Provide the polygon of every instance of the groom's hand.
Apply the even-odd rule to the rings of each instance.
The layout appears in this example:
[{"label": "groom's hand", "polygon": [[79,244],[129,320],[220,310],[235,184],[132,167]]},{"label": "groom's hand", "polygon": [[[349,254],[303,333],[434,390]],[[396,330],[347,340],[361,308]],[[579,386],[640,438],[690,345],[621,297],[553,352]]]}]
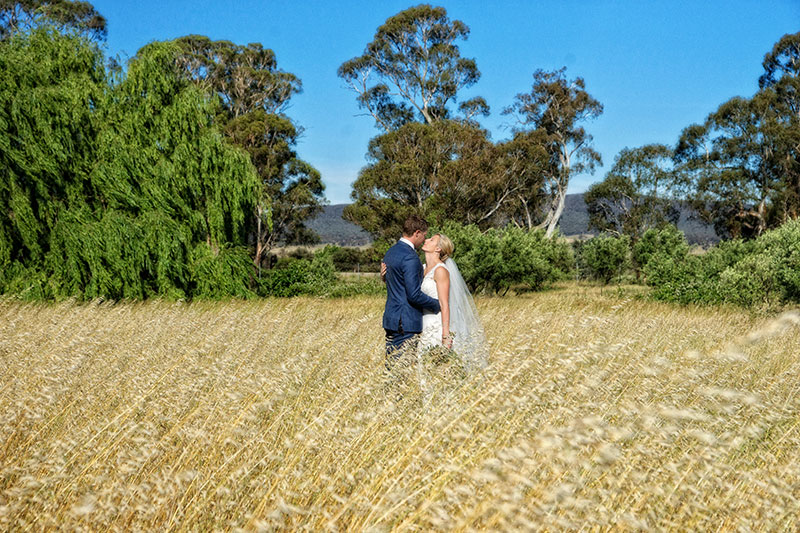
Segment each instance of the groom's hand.
[{"label": "groom's hand", "polygon": [[381,279],[385,284],[385,278],[387,270],[387,266],[382,260],[381,264],[380,273]]}]

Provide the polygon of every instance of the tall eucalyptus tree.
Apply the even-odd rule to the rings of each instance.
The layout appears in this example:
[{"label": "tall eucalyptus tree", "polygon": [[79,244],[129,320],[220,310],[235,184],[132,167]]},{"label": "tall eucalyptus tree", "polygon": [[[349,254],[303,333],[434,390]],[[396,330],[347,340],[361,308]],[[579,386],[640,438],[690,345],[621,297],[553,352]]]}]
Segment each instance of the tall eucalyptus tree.
[{"label": "tall eucalyptus tree", "polygon": [[356,94],[358,103],[374,120],[381,134],[370,141],[367,164],[354,184],[352,197],[356,201],[345,209],[345,216],[379,237],[395,233],[406,213],[416,212],[440,221],[451,219],[488,226],[506,216],[504,209],[515,191],[497,177],[503,172],[496,160],[504,153],[489,141],[487,132],[480,127],[476,118],[489,115],[489,106],[481,96],[459,102],[460,92],[474,85],[480,77],[475,60],[461,56],[458,42],[468,38],[469,29],[463,21],[449,19],[445,8],[419,4],[389,18],[380,26],[362,54],[343,63],[338,74]]},{"label": "tall eucalyptus tree", "polygon": [[202,35],[189,35],[176,40],[182,51],[179,57],[179,63],[190,78],[204,89],[220,96],[223,106],[222,112],[217,117],[217,122],[232,142],[247,151],[258,172],[261,184],[255,205],[252,221],[255,248],[253,260],[259,270],[270,249],[279,241],[299,242],[312,240],[316,237],[305,225],[306,221],[320,211],[324,202],[324,186],[319,172],[308,163],[298,158],[295,147],[303,130],[286,115],[291,98],[302,91],[301,81],[294,74],[278,69],[275,53],[257,42],[242,46],[226,41],[213,41]]},{"label": "tall eucalyptus tree", "polygon": [[75,29],[96,41],[105,41],[107,34],[107,24],[105,18],[94,8],[90,2],[70,0],[0,0],[0,40],[6,38],[16,32],[28,30],[43,24],[53,25],[62,30],[67,29]]},{"label": "tall eucalyptus tree", "polygon": [[533,76],[534,80],[530,93],[518,93],[513,104],[502,111],[517,118],[516,131],[540,130],[545,136],[544,141],[552,162],[545,170],[544,177],[547,183],[549,202],[545,209],[544,219],[537,225],[541,228],[546,228],[546,236],[552,237],[563,212],[568,185],[572,175],[584,172],[593,172],[595,165],[601,163],[601,156],[591,146],[592,137],[580,123],[599,117],[604,107],[586,91],[584,79],[568,80],[565,75],[566,68],[550,72],[537,69]]},{"label": "tall eucalyptus tree", "polygon": [[[429,124],[454,116],[449,106],[456,101],[459,90],[475,85],[480,76],[475,60],[461,57],[456,41],[468,38],[469,29],[463,21],[449,19],[445,8],[424,4],[409,8],[391,17],[378,28],[372,41],[368,43],[362,55],[348,60],[339,67],[338,74],[357,95],[358,105],[373,117],[378,127],[387,133],[410,121],[419,121]],[[466,117],[489,112],[484,98],[479,97],[463,102],[459,108]]]}]

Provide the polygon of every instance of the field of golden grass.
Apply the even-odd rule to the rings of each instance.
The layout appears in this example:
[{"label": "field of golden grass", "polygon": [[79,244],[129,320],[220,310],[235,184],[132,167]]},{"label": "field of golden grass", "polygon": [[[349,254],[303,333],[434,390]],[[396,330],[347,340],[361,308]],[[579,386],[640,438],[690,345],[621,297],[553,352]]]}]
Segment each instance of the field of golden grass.
[{"label": "field of golden grass", "polygon": [[728,308],[684,308],[633,299],[620,292],[568,285],[558,290],[518,297],[477,299],[492,350],[489,369],[464,378],[427,363],[425,384],[383,375],[382,298],[373,296],[337,300],[304,298],[221,303],[29,304],[0,300],[0,530],[172,531],[250,530],[385,531],[473,530],[696,531],[798,530],[800,526],[800,313],[766,317]]}]

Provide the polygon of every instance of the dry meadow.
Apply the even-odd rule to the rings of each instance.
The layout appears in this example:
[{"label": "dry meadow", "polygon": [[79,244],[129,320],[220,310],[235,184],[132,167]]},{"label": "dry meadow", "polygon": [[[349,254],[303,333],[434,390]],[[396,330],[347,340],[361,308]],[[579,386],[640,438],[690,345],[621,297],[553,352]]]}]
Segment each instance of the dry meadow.
[{"label": "dry meadow", "polygon": [[686,308],[635,299],[628,293],[567,284],[559,290],[517,297],[478,299],[491,347],[490,367],[463,377],[453,363],[414,365],[409,373],[383,374],[381,297],[272,299],[249,302],[35,304],[0,300],[0,530],[130,531],[293,530],[322,531],[538,530],[551,531],[779,531],[800,529],[800,314],[754,315],[734,308]]}]

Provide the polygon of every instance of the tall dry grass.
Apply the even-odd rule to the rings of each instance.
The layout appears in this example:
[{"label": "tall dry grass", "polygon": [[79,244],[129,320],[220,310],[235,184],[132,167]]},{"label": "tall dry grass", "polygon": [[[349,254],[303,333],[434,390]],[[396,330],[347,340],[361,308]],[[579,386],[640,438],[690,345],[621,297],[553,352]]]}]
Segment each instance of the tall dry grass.
[{"label": "tall dry grass", "polygon": [[463,380],[429,366],[426,390],[382,375],[381,299],[374,296],[342,300],[297,299],[223,303],[57,304],[0,303],[0,528],[16,530],[307,530],[311,531],[466,530],[641,530],[710,531],[793,530],[800,528],[800,338],[797,313],[757,318],[735,309],[684,308],[633,300],[572,285],[561,290],[517,298],[478,300],[492,348],[489,369]]}]

